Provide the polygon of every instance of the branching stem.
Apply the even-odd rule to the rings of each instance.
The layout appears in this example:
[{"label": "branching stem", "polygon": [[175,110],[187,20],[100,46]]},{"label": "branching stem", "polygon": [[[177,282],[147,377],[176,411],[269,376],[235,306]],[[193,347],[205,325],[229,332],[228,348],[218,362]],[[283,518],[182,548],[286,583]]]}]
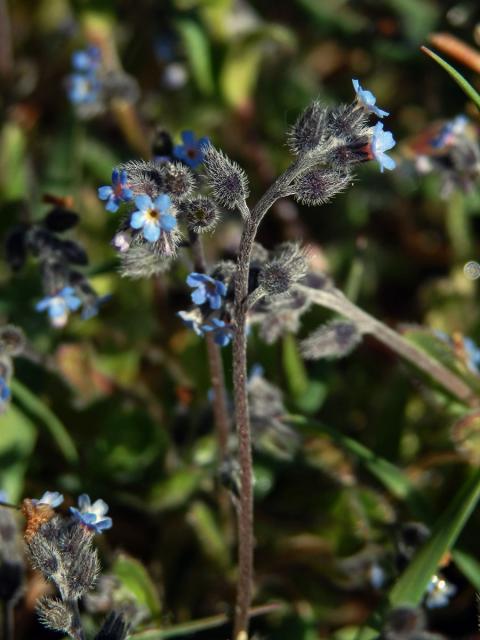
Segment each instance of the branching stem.
[{"label": "branching stem", "polygon": [[364,311],[348,300],[342,292],[336,289],[326,290],[318,290],[306,287],[299,287],[304,290],[311,300],[317,304],[336,312],[353,321],[362,333],[369,334],[380,342],[429,376],[452,395],[468,405],[474,407],[479,405],[479,399],[470,387],[459,377],[425,352],[407,340],[401,335]]}]

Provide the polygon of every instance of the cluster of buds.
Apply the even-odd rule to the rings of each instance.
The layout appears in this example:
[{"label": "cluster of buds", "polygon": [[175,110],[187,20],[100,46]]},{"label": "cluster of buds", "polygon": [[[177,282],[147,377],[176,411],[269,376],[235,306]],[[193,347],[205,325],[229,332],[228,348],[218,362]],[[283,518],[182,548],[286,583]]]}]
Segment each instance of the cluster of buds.
[{"label": "cluster of buds", "polygon": [[70,209],[70,198],[63,199],[45,195],[44,200],[53,206],[40,222],[19,225],[12,229],[6,238],[6,252],[7,260],[13,270],[18,271],[23,267],[29,254],[37,261],[42,281],[42,286],[45,296],[36,305],[36,311],[47,312],[52,326],[58,328],[65,326],[71,312],[81,310],[82,319],[89,319],[98,313],[99,305],[107,299],[97,295],[86,277],[77,268],[88,265],[88,257],[84,249],[75,241],[64,238],[63,234],[76,226],[79,220],[79,215]]},{"label": "cluster of buds", "polygon": [[[68,516],[55,511],[63,503],[63,497],[60,493],[47,491],[38,499],[27,499],[23,501],[21,509],[26,518],[25,539],[28,555],[34,568],[41,572],[44,578],[56,587],[58,596],[47,595],[41,598],[37,606],[39,618],[43,625],[52,630],[66,634],[74,640],[84,640],[85,636],[79,611],[78,601],[93,588],[97,580],[100,568],[97,551],[93,544],[94,535],[111,527],[113,521],[105,515],[109,507],[100,499],[92,504],[87,494],[79,497],[78,508],[70,507]],[[128,627],[122,614],[112,612],[106,619],[95,640],[123,640],[127,637]]]},{"label": "cluster of buds", "polygon": [[108,69],[102,57],[100,49],[94,46],[90,46],[83,50],[78,50],[73,53],[71,61],[72,67],[72,73],[67,77],[66,86],[69,100],[74,105],[77,115],[83,119],[88,119],[104,113],[107,109],[110,101],[119,97],[130,102],[135,102],[138,97],[138,86],[134,79],[120,70],[114,70]]}]

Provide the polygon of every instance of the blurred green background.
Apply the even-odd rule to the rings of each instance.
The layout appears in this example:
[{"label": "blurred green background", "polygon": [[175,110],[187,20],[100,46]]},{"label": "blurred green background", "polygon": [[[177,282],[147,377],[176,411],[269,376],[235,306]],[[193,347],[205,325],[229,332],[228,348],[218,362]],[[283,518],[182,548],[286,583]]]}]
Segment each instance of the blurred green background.
[{"label": "blurred green background", "polygon": [[[231,510],[220,501],[205,344],[182,327],[175,313],[190,303],[184,280],[192,265],[185,251],[169,273],[150,281],[133,282],[119,277],[110,241],[117,223],[96,197],[97,187],[109,183],[112,166],[147,153],[157,127],[165,128],[177,139],[185,128],[207,136],[247,170],[254,202],[290,160],[284,133],[311,98],[332,104],[353,99],[352,76],[375,93],[380,106],[391,112],[387,127],[397,138],[397,171],[382,175],[372,163],[360,167],[355,185],[324,207],[310,209],[285,200],[276,206],[260,229],[260,239],[269,249],[282,240],[302,238],[314,250],[317,263],[361,306],[394,327],[406,322],[480,339],[477,285],[462,274],[465,262],[479,257],[480,203],[478,188],[440,198],[440,175],[419,176],[414,170],[411,140],[442,119],[466,112],[475,123],[476,113],[450,78],[418,50],[434,32],[445,31],[480,48],[480,10],[477,3],[418,0],[294,0],[254,2],[227,0],[128,1],[2,0],[0,135],[0,234],[23,219],[40,219],[48,210],[41,195],[72,196],[82,222],[71,234],[88,249],[90,282],[100,294],[113,294],[96,318],[86,321],[73,316],[65,329],[55,332],[33,307],[42,294],[35,262],[13,276],[4,260],[0,265],[0,321],[21,325],[35,351],[48,359],[49,367],[18,358],[13,406],[0,419],[0,484],[14,501],[55,489],[64,493],[70,505],[81,491],[108,502],[115,527],[99,540],[105,572],[117,575],[116,597],[139,602],[146,612],[139,627],[165,629],[192,620],[227,613],[234,594],[235,559]],[[258,637],[282,639],[349,638],[381,599],[370,583],[371,566],[391,561],[395,531],[402,522],[423,518],[370,474],[360,460],[326,435],[307,433],[299,450],[285,459],[268,446],[256,454],[256,604],[280,603],[278,611],[254,619],[252,626]],[[282,388],[290,413],[310,415],[355,439],[404,470],[424,496],[434,520],[457,490],[470,466],[451,438],[451,428],[462,409],[434,391],[410,368],[369,339],[346,360],[305,365],[298,359],[294,335],[268,347],[252,332],[249,359],[263,365],[267,379]],[[121,68],[138,82],[138,102],[121,101],[93,119],[79,119],[64,91],[72,52],[95,43],[115,68]],[[430,613],[430,628],[449,635],[474,637],[476,625],[474,586],[453,563],[446,571],[459,590],[453,604]],[[26,595],[17,608],[18,638],[55,638],[34,624],[33,602],[41,587],[30,575]],[[230,254],[239,232],[240,217],[229,213],[215,234],[206,240],[211,260]],[[461,548],[474,556],[478,549],[479,516],[475,513],[462,535]],[[317,308],[305,315],[302,337],[328,315]],[[198,632],[197,638],[228,638],[228,626]],[[478,87],[478,75],[457,62],[456,66]],[[230,349],[223,350],[228,380],[231,372]],[[12,58],[5,53],[6,31],[12,36]]]}]

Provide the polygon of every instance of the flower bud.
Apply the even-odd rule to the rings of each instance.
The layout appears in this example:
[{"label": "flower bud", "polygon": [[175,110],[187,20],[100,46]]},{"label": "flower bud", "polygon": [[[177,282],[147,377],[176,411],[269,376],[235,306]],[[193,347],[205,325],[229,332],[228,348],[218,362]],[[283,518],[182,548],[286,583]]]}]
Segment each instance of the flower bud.
[{"label": "flower bud", "polygon": [[170,268],[174,254],[170,256],[164,255],[152,248],[153,243],[145,244],[138,243],[131,245],[129,249],[120,254],[120,265],[119,270],[122,277],[128,277],[132,279],[150,278],[166,271]]},{"label": "flower bud", "polygon": [[73,637],[74,627],[74,617],[72,609],[65,603],[56,598],[45,596],[39,600],[36,608],[39,619],[42,625],[49,629],[60,633],[67,634]]},{"label": "flower bud", "polygon": [[163,171],[163,164],[152,161],[134,160],[121,164],[118,168],[120,172],[124,170],[127,174],[127,186],[132,191],[135,196],[145,194],[149,196],[153,199],[165,191]]},{"label": "flower bud", "polygon": [[321,105],[318,101],[314,101],[304,110],[290,130],[288,134],[288,143],[291,150],[294,154],[299,155],[315,149],[320,143],[325,132],[327,109]]},{"label": "flower bud", "polygon": [[264,291],[267,295],[276,296],[287,293],[295,283],[302,279],[306,275],[308,267],[305,254],[299,246],[293,243],[288,243],[280,247],[274,256],[273,260],[266,263],[261,269],[258,276],[258,284]]},{"label": "flower bud", "polygon": [[185,165],[181,163],[170,163],[170,162],[163,165],[162,175],[164,182],[164,191],[176,200],[181,201],[189,197],[196,185],[195,177],[191,170]]},{"label": "flower bud", "polygon": [[113,611],[108,615],[98,634],[95,636],[95,640],[126,640],[129,631],[129,627],[122,613]]},{"label": "flower bud", "polygon": [[352,177],[348,169],[344,168],[340,169],[319,168],[307,172],[301,175],[294,183],[295,195],[295,199],[300,203],[311,206],[323,205],[333,197],[342,191],[351,184]]},{"label": "flower bud", "polygon": [[361,341],[361,334],[355,324],[341,320],[334,320],[320,327],[307,338],[301,342],[301,350],[303,357],[309,360],[314,360],[322,358],[327,358],[331,359],[344,357],[350,353]]},{"label": "flower bud", "polygon": [[182,204],[180,208],[180,214],[183,216],[189,230],[198,234],[213,231],[217,224],[219,217],[219,211],[213,199],[204,196],[200,196]]},{"label": "flower bud", "polygon": [[0,354],[5,354],[12,357],[17,356],[22,353],[25,347],[25,336],[23,332],[20,328],[13,325],[8,325],[0,328]]},{"label": "flower bud", "polygon": [[217,150],[210,144],[203,148],[205,169],[208,182],[212,190],[212,194],[215,200],[221,205],[229,209],[233,209],[239,204],[243,203],[249,195],[248,186],[248,181],[245,173],[241,167],[235,162],[231,160],[223,153]]}]

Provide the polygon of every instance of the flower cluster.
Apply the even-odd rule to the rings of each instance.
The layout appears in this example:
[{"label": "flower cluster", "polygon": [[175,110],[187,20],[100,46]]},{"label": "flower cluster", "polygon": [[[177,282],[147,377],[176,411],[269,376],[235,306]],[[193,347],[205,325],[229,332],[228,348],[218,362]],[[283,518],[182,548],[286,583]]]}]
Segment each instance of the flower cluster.
[{"label": "flower cluster", "polygon": [[446,199],[454,190],[471,191],[478,182],[480,175],[480,147],[478,129],[467,117],[461,114],[452,119],[432,127],[425,131],[417,138],[411,141],[409,148],[410,153],[414,155],[414,164],[416,171],[420,174],[426,174],[435,173],[440,177],[440,195]]},{"label": "flower cluster", "polygon": [[45,296],[35,305],[38,312],[47,312],[51,325],[56,328],[65,326],[71,312],[81,309],[82,319],[89,319],[98,313],[99,306],[107,300],[109,296],[99,297],[94,290],[87,279],[77,268],[88,265],[88,256],[82,247],[75,241],[62,237],[64,232],[71,230],[78,224],[79,216],[69,208],[68,199],[60,199],[47,195],[44,200],[54,205],[41,221],[35,223],[18,225],[9,232],[6,241],[6,250],[7,260],[14,271],[20,270],[24,265],[29,254],[33,256],[38,264]]},{"label": "flower cluster", "polygon": [[68,97],[79,117],[85,119],[94,117],[104,112],[107,108],[110,100],[116,97],[120,97],[125,100],[133,102],[138,98],[138,87],[136,81],[130,76],[119,70],[110,70],[106,68],[99,47],[89,46],[85,49],[75,51],[71,56],[72,73],[67,77],[66,84]]},{"label": "flower cluster", "polygon": [[312,103],[300,116],[290,131],[289,138],[290,147],[296,155],[314,157],[319,167],[307,170],[297,181],[294,195],[301,202],[308,204],[322,204],[344,188],[349,183],[351,167],[356,163],[374,159],[378,162],[381,171],[394,169],[397,163],[386,153],[396,145],[393,136],[390,132],[384,130],[383,123],[377,122],[373,127],[368,124],[369,115],[384,118],[389,113],[376,106],[376,99],[372,92],[362,88],[358,80],[354,79],[353,84],[357,99],[351,104],[332,108],[323,106],[318,102]]},{"label": "flower cluster", "polygon": [[[111,519],[104,516],[109,507],[100,499],[92,504],[86,493],[79,497],[78,509],[70,507],[70,517],[55,512],[55,508],[63,504],[63,496],[58,492],[46,491],[39,499],[25,499],[22,504],[22,510],[26,518],[25,540],[30,558],[34,567],[42,573],[46,580],[54,584],[60,597],[45,596],[39,601],[37,609],[40,620],[48,628],[68,635],[75,640],[80,637],[84,637],[77,602],[95,585],[99,571],[99,562],[97,552],[93,545],[94,534],[110,528],[112,524]],[[123,618],[118,618],[118,614],[110,614],[96,638],[125,638],[128,628]],[[115,629],[119,631],[123,629],[122,634],[113,635]]]},{"label": "flower cluster", "polygon": [[231,325],[226,319],[228,315],[226,299],[228,288],[224,281],[201,273],[192,272],[187,278],[186,282],[194,290],[191,295],[192,302],[197,306],[189,311],[179,311],[178,315],[187,327],[193,330],[197,335],[202,336],[208,333],[212,335],[216,344],[223,347],[229,344],[233,336]]},{"label": "flower cluster", "polygon": [[0,328],[0,415],[6,411],[9,405],[11,398],[11,390],[10,386],[13,373],[13,359],[21,355],[24,350],[25,344],[25,338],[21,329],[12,325],[7,325]]}]

